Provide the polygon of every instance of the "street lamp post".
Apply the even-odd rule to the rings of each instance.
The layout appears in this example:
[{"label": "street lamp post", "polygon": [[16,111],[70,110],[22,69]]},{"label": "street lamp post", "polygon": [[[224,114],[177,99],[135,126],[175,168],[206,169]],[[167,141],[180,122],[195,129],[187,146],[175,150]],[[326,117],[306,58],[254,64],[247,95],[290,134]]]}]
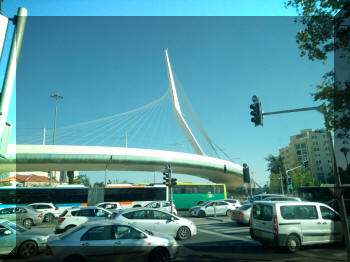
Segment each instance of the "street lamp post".
[{"label": "street lamp post", "polygon": [[[57,110],[58,98],[63,99],[63,96],[62,96],[58,94],[54,94],[49,97],[54,98],[55,98],[56,101],[55,106],[54,124],[53,137],[53,145],[55,144],[55,140],[56,126]],[[50,171],[49,174],[49,183],[51,187],[52,184],[52,175],[53,171]]]},{"label": "street lamp post", "polygon": [[64,97],[58,94],[54,94],[50,96],[52,97],[50,98],[55,98],[56,101],[55,106],[54,124],[53,137],[53,146],[55,143],[55,139],[56,130],[56,126],[57,110],[57,106],[59,97],[60,99],[64,99],[62,98]]}]

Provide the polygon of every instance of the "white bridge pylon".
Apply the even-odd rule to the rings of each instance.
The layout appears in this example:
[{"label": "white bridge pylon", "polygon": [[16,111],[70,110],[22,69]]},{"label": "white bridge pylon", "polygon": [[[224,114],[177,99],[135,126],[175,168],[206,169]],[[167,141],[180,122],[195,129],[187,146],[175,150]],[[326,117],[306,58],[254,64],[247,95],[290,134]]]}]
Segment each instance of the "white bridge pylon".
[{"label": "white bridge pylon", "polygon": [[166,164],[170,164],[172,169],[173,173],[193,175],[218,183],[225,183],[229,190],[234,190],[242,186],[243,182],[241,166],[226,160],[200,155],[160,150],[117,147],[85,146],[45,145],[12,145],[8,147],[7,157],[0,160],[0,172],[31,171],[42,171],[46,172],[52,170],[58,171],[75,170],[85,171],[104,170],[135,171],[147,171],[151,172],[163,170]]}]

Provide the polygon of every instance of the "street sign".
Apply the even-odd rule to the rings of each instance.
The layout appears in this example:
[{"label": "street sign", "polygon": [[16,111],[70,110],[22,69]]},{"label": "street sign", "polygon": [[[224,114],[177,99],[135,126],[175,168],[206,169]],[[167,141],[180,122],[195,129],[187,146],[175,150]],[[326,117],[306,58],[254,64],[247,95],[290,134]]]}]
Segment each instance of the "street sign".
[{"label": "street sign", "polygon": [[338,200],[340,199],[344,191],[344,187],[339,186],[341,187],[334,186],[336,187],[328,187],[328,188],[334,197]]}]

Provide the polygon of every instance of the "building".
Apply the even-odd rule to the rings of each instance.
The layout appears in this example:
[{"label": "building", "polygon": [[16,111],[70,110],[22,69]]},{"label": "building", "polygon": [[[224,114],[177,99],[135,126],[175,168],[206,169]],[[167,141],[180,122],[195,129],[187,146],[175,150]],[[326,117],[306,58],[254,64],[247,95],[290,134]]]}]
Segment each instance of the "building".
[{"label": "building", "polygon": [[[25,180],[30,177],[31,177],[29,182],[31,182],[29,184],[37,182],[39,183],[38,185],[42,184],[42,185],[46,184],[50,184],[50,173],[48,172],[41,172],[38,171],[34,172],[12,172],[4,174],[0,174],[0,182],[11,182],[12,186],[24,184],[22,183],[28,180]],[[52,184],[68,184],[68,180],[67,171],[51,171],[52,177]],[[74,179],[75,179],[79,176],[79,171],[74,171]],[[26,187],[28,184],[27,182]]]},{"label": "building", "polygon": [[307,162],[308,166],[315,181],[327,183],[333,183],[333,171],[334,163],[331,149],[331,145],[328,133],[324,130],[319,130],[305,129],[307,130],[302,130],[300,134],[290,137],[290,145],[279,150],[285,169],[289,170],[302,165]]},{"label": "building", "polygon": [[[50,180],[47,176],[43,176],[32,174],[25,175],[21,174],[14,174],[14,175],[7,177],[9,178],[2,179],[1,178],[0,183],[6,182],[10,182],[11,186],[18,187],[22,187],[41,186],[48,186],[50,181]],[[59,182],[54,179],[52,181],[52,185],[54,186],[59,184]]]}]

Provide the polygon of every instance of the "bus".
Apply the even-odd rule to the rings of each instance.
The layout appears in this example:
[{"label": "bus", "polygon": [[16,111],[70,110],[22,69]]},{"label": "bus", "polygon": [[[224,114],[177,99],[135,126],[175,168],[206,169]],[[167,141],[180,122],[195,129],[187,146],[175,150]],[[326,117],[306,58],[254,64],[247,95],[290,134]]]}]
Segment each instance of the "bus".
[{"label": "bus", "polygon": [[93,205],[95,205],[101,202],[120,202],[123,208],[136,207],[144,206],[153,201],[168,201],[168,188],[164,185],[135,186],[131,185],[109,185],[103,188],[91,188],[77,185],[77,186],[72,185],[52,187],[0,187],[0,208],[16,206],[24,206],[33,203],[52,203],[62,211],[70,207]]},{"label": "bus", "polygon": [[177,182],[173,189],[173,201],[177,209],[180,210],[188,209],[192,207],[197,205],[198,203],[203,202],[210,200],[218,200],[227,198],[226,185],[224,184],[200,184],[189,182]]}]

